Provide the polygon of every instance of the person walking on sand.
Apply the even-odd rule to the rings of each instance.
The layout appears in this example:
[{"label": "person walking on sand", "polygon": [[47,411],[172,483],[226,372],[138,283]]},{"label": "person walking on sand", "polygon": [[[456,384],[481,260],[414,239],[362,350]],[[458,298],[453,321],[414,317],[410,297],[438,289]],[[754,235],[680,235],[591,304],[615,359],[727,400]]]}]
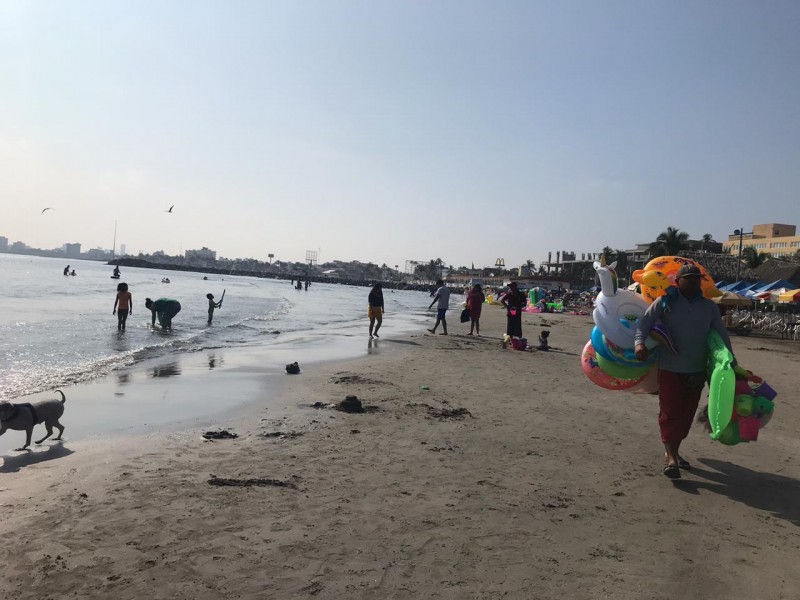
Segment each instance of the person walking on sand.
[{"label": "person walking on sand", "polygon": [[653,326],[660,322],[667,328],[678,350],[674,353],[660,353],[658,375],[659,393],[659,411],[658,420],[661,437],[665,450],[665,466],[662,474],[671,479],[681,478],[681,469],[690,469],[690,463],[681,456],[679,451],[681,443],[688,435],[706,379],[708,350],[707,337],[711,329],[716,330],[732,353],[730,338],[721,320],[717,305],[703,296],[701,288],[702,273],[695,264],[681,266],[676,277],[677,288],[668,288],[667,294],[655,300],[648,308],[640,321],[635,334],[635,356],[642,361],[647,360],[649,354],[645,342]]},{"label": "person walking on sand", "polygon": [[128,316],[132,314],[132,294],[128,290],[128,284],[123,282],[118,284],[116,297],[112,313],[118,315],[118,332],[124,332],[126,328],[126,323]]},{"label": "person walking on sand", "polygon": [[145,307],[152,312],[151,326],[154,327],[157,317],[162,330],[172,330],[172,319],[181,311],[181,305],[177,300],[164,298],[160,298],[154,302],[150,298],[146,298]]},{"label": "person walking on sand", "polygon": [[208,320],[207,324],[210,325],[212,324],[214,309],[221,307],[222,302],[215,302],[213,294],[209,293],[206,296],[209,302],[208,311]]},{"label": "person walking on sand", "polygon": [[368,298],[369,335],[370,339],[379,337],[378,332],[382,324],[382,318],[384,311],[384,300],[382,290],[382,285],[376,282],[370,292]]},{"label": "person walking on sand", "polygon": [[525,297],[519,290],[516,282],[509,283],[509,291],[503,298],[501,302],[507,311],[507,335],[518,338],[522,338],[522,323],[521,325],[522,312],[525,302]]},{"label": "person walking on sand", "polygon": [[466,306],[469,312],[470,320],[470,330],[468,335],[473,335],[473,329],[479,337],[480,335],[480,318],[483,304],[485,301],[485,297],[480,284],[475,284],[474,286],[467,295]]},{"label": "person walking on sand", "polygon": [[437,301],[437,319],[433,328],[427,330],[433,334],[435,334],[438,326],[441,322],[443,331],[441,335],[448,335],[447,331],[446,312],[449,308],[450,289],[444,285],[445,284],[440,278],[436,283],[437,289],[429,308],[430,310]]}]

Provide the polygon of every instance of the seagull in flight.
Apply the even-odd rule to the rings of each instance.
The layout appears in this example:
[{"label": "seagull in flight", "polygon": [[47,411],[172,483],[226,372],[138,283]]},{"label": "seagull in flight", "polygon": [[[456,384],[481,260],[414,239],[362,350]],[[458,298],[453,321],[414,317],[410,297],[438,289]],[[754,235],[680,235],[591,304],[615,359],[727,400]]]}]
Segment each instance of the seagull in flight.
[{"label": "seagull in flight", "polygon": [[49,210],[55,210],[51,207],[47,207],[43,209],[40,214],[45,214],[43,213]]},{"label": "seagull in flight", "polygon": [[172,213],[174,206],[173,204],[167,211],[164,212]]}]

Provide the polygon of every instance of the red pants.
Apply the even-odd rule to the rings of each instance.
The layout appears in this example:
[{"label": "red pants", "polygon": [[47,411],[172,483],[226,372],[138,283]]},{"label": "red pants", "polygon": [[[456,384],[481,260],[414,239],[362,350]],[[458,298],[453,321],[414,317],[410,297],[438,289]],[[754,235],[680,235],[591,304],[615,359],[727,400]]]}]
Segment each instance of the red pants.
[{"label": "red pants", "polygon": [[690,430],[705,383],[706,376],[705,372],[697,373],[678,373],[659,369],[658,375],[659,393],[659,414],[658,419],[662,442],[667,443],[676,443],[686,438]]}]

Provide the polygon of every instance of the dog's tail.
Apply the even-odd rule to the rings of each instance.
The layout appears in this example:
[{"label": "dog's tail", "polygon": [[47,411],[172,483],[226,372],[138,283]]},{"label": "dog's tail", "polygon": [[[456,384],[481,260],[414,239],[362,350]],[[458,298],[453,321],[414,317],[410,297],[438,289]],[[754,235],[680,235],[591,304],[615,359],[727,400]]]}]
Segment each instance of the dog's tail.
[{"label": "dog's tail", "polygon": [[66,400],[64,393],[60,390],[55,390],[55,392],[61,394],[62,400],[61,398],[61,403],[64,404],[65,404]]}]

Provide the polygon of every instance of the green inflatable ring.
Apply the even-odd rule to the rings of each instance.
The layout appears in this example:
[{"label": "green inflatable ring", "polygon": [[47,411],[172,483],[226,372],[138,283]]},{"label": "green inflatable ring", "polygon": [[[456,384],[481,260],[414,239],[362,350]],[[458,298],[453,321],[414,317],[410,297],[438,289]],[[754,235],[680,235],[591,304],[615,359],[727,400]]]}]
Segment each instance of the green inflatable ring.
[{"label": "green inflatable ring", "polygon": [[644,377],[648,372],[653,364],[647,364],[643,366],[633,366],[625,365],[608,360],[597,353],[595,359],[600,369],[608,375],[614,378],[624,380],[635,380]]}]

